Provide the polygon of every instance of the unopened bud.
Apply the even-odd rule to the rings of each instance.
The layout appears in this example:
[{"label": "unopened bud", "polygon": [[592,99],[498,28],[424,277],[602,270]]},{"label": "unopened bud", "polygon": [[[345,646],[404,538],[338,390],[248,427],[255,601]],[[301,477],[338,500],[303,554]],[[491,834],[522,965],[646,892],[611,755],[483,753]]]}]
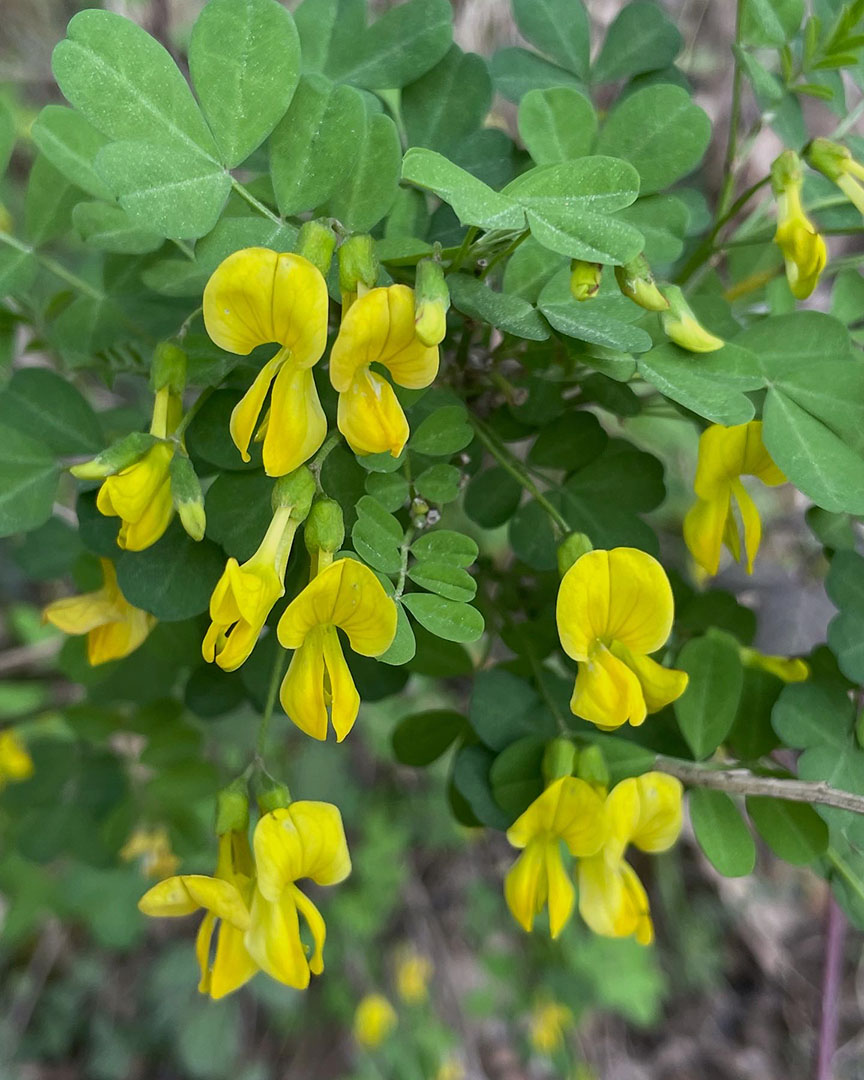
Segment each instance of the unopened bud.
[{"label": "unopened bud", "polygon": [[186,374],[187,360],[186,353],[176,344],[169,342],[163,342],[156,346],[151,367],[151,387],[155,393],[166,388],[173,395],[182,395],[186,382]]},{"label": "unopened bud", "polygon": [[595,298],[600,288],[603,266],[598,263],[575,259],[571,263],[570,290],[576,300],[582,302]]},{"label": "unopened bud", "polygon": [[576,765],[577,753],[574,744],[568,739],[561,737],[550,741],[545,748],[542,764],[543,776],[547,785],[563,777],[571,776]]},{"label": "unopened bud", "polygon": [[297,250],[299,254],[310,262],[326,277],[329,272],[336,243],[336,236],[332,228],[322,220],[314,219],[303,223],[299,231],[297,241]]},{"label": "unopened bud", "polygon": [[238,778],[229,785],[220,791],[217,797],[216,810],[215,833],[220,836],[229,832],[243,832],[248,828],[249,818],[249,803],[246,782],[242,778]]},{"label": "unopened bud", "polygon": [[314,497],[316,488],[315,481],[308,467],[303,465],[292,472],[277,479],[273,489],[271,504],[274,512],[279,509],[291,507],[291,518],[297,521],[303,521],[308,514]]},{"label": "unopened bud", "polygon": [[441,265],[435,259],[421,259],[417,266],[415,281],[415,332],[420,341],[428,347],[438,345],[444,338],[446,331],[446,314],[450,305],[449,291]]},{"label": "unopened bud", "polygon": [[687,303],[681,290],[678,286],[669,285],[664,288],[663,292],[669,304],[669,310],[660,314],[664,332],[673,342],[688,351],[700,353],[713,352],[723,347],[725,343],[722,339],[711,333],[702,326]]},{"label": "unopened bud", "polygon": [[587,535],[580,533],[571,533],[557,548],[557,558],[559,573],[562,577],[581,556],[593,550],[593,545]]},{"label": "unopened bud", "polygon": [[292,799],[287,785],[277,783],[271,784],[259,791],[257,795],[257,803],[262,814],[268,813],[276,809],[287,807],[291,804]]},{"label": "unopened bud", "polygon": [[203,539],[206,526],[206,519],[203,495],[199,479],[189,458],[181,450],[173,455],[170,467],[170,479],[172,500],[183,527],[189,536],[197,542]]},{"label": "unopened bud", "polygon": [[304,525],[304,539],[308,551],[314,555],[321,551],[332,554],[341,548],[345,537],[344,521],[341,507],[334,499],[322,497],[315,500]]},{"label": "unopened bud", "polygon": [[159,441],[155,436],[144,432],[134,432],[120,439],[89,461],[71,467],[69,471],[78,479],[87,480],[100,480],[120,472],[134,464],[143,457],[146,452]]},{"label": "unopened bud", "polygon": [[669,302],[657,286],[649,264],[642,254],[624,265],[615,267],[615,275],[621,292],[638,305],[646,310],[660,312],[669,308]]},{"label": "unopened bud", "polygon": [[610,777],[608,768],[603,753],[597,745],[592,744],[581,749],[578,757],[577,772],[578,777],[593,785],[604,788],[608,787]]},{"label": "unopened bud", "polygon": [[811,143],[806,152],[808,162],[836,184],[863,215],[864,213],[864,165],[857,161],[846,147],[823,138],[817,138]]},{"label": "unopened bud", "polygon": [[339,279],[340,289],[343,294],[356,294],[360,285],[367,290],[375,286],[378,276],[378,262],[374,249],[374,240],[367,234],[358,234],[350,237],[341,245],[338,252],[339,262]]}]

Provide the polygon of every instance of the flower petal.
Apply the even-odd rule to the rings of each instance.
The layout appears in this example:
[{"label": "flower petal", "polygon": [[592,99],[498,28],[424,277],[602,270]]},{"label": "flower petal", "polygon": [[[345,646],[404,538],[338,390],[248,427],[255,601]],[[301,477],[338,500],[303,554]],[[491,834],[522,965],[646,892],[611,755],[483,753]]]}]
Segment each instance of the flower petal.
[{"label": "flower petal", "polygon": [[341,814],[336,806],[324,802],[301,800],[263,815],[256,826],[253,841],[258,879],[258,887],[265,899],[276,900],[289,885],[303,878],[310,878],[320,885],[337,884],[349,876],[351,865]]},{"label": "flower petal", "polygon": [[638,819],[631,833],[631,841],[641,850],[652,853],[662,852],[672,846],[679,836],[682,825],[682,805],[683,789],[679,779],[653,770],[635,779],[639,797],[639,810]]},{"label": "flower petal", "polygon": [[271,402],[263,448],[263,462],[267,475],[279,477],[290,473],[312,457],[322,444],[327,434],[327,421],[321,405],[311,368],[303,368],[291,361],[283,366],[276,377],[271,394]]},{"label": "flower petal", "polygon": [[246,949],[244,932],[225,922],[221,922],[218,929],[217,946],[210,975],[208,993],[213,1000],[218,1000],[235,991],[249,981],[259,970],[258,965]]},{"label": "flower petal", "polygon": [[730,489],[726,485],[718,496],[709,500],[698,498],[686,514],[683,525],[683,533],[686,545],[695,561],[709,574],[713,575],[717,573],[726,528],[730,509]]},{"label": "flower petal", "polygon": [[514,847],[525,848],[532,839],[549,833],[564,840],[572,855],[593,855],[604,843],[606,831],[603,801],[591,786],[583,780],[573,777],[565,777],[553,782],[520,816],[507,831],[507,839]]},{"label": "flower petal", "polygon": [[324,631],[323,646],[324,660],[329,682],[331,701],[331,721],[336,734],[337,742],[341,742],[351,730],[356,720],[360,704],[360,698],[345,659],[335,626]]},{"label": "flower petal", "polygon": [[323,918],[314,903],[299,889],[295,886],[291,886],[290,890],[299,912],[305,919],[313,938],[313,950],[308,962],[311,973],[319,976],[324,970],[323,950],[326,939],[326,925]]},{"label": "flower petal", "polygon": [[118,537],[118,546],[129,551],[142,551],[156,543],[165,533],[175,513],[171,490],[170,481],[167,477],[158,489],[143,513],[137,521],[128,521],[124,518]]},{"label": "flower petal", "polygon": [[127,604],[121,619],[95,628],[88,634],[87,647],[89,665],[94,666],[130,655],[146,640],[157,621],[155,616]]},{"label": "flower petal", "polygon": [[151,447],[141,459],[119,473],[104,480],[97,497],[97,509],[107,516],[118,516],[126,522],[137,522],[142,518],[157,493],[167,480],[173,452],[171,444],[160,442]]},{"label": "flower petal", "polygon": [[688,685],[688,673],[675,669],[667,669],[649,657],[636,655],[629,650],[613,645],[612,652],[632,670],[639,680],[648,713],[657,712],[680,697]]},{"label": "flower petal", "polygon": [[547,880],[550,935],[553,939],[557,938],[571,917],[575,901],[575,890],[562,861],[560,847],[557,842],[548,842],[545,846],[546,876]]},{"label": "flower petal", "polygon": [[267,901],[257,888],[252,901],[250,925],[245,935],[244,941],[247,951],[260,968],[277,981],[297,989],[307,989],[310,979],[310,969],[300,936],[298,912],[293,895],[288,889],[277,902]]},{"label": "flower petal", "polygon": [[244,462],[249,462],[251,458],[248,449],[262,408],[271,384],[286,362],[286,349],[278,352],[260,369],[248,390],[232,410],[229,426],[231,437],[239,451]]},{"label": "flower petal", "polygon": [[649,944],[653,939],[653,927],[651,922],[647,895],[635,871],[624,861],[610,863],[600,855],[580,861],[578,870],[579,910],[582,917],[592,931],[606,937],[635,937],[640,944]]},{"label": "flower petal", "polygon": [[200,980],[198,986],[198,991],[203,994],[210,994],[211,978],[210,957],[212,940],[216,925],[216,917],[208,911],[201,923],[196,936],[195,951],[200,973]]},{"label": "flower petal", "polygon": [[105,623],[113,621],[118,617],[118,606],[103,589],[82,595],[62,598],[47,605],[43,612],[43,619],[67,634],[78,635],[84,634]]},{"label": "flower petal", "polygon": [[[280,690],[280,701],[285,712],[295,725],[307,734],[322,741],[327,738],[328,716],[324,693],[324,680],[325,670],[322,633],[310,634],[295,651]],[[280,631],[280,641],[284,640]]]},{"label": "flower petal", "polygon": [[528,845],[507,874],[504,889],[506,902],[516,922],[527,932],[532,932],[535,917],[542,909],[548,894],[548,887],[546,875],[546,861],[545,842],[540,839],[533,839]]},{"label": "flower petal", "polygon": [[240,930],[245,930],[249,921],[249,911],[239,890],[234,883],[220,878],[203,875],[183,875],[182,881],[190,897],[199,905],[210,911],[218,918],[236,927]]},{"label": "flower petal", "polygon": [[640,725],[648,714],[638,677],[605,647],[601,645],[596,648],[587,661],[580,663],[570,704],[571,712],[609,731],[628,722],[634,726]]},{"label": "flower petal", "polygon": [[180,917],[193,913],[201,907],[201,903],[193,897],[186,886],[186,876],[173,876],[159,882],[148,890],[138,901],[138,909],[147,915],[157,917]]},{"label": "flower petal", "polygon": [[389,452],[394,458],[400,455],[411,432],[401,406],[390,384],[381,376],[364,367],[360,369],[344,391],[340,392],[337,410],[337,426],[354,452],[361,455]]},{"label": "flower petal", "polygon": [[746,564],[748,573],[752,573],[754,561],[760,547],[762,530],[759,512],[753,500],[740,481],[734,481],[731,489],[739,509],[744,532],[744,547],[746,554]]}]

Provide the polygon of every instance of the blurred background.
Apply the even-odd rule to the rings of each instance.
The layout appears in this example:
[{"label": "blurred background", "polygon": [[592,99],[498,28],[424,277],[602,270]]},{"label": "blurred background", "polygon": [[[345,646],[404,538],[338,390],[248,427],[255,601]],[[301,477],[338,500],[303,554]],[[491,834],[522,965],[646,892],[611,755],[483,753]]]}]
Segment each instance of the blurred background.
[{"label": "blurred background", "polygon": [[[195,993],[194,919],[147,924],[135,907],[159,841],[120,863],[92,857],[85,823],[68,856],[51,837],[52,765],[37,760],[41,813],[5,791],[0,816],[15,826],[17,854],[0,851],[0,1080],[480,1080],[591,1080],[786,1080],[811,1076],[818,1047],[828,898],[824,882],[761,851],[756,874],[742,880],[720,878],[686,832],[676,849],[637,868],[650,885],[659,942],[653,949],[592,936],[575,921],[559,943],[523,935],[512,923],[502,897],[502,880],[514,856],[503,837],[456,827],[446,807],[446,762],[421,772],[396,763],[390,737],[400,717],[424,708],[464,707],[469,681],[387,670],[395,681],[365,694],[361,721],[340,756],[302,739],[281,716],[273,721],[298,797],[332,798],[340,804],[351,838],[355,872],[348,883],[320,898],[328,925],[327,972],[303,995],[260,978],[229,1000],[212,1003]],[[255,733],[255,714],[247,704],[207,721],[172,714],[152,676],[140,684],[138,730],[151,722],[150,763],[165,767],[165,798],[188,811],[172,822],[171,843],[183,870],[209,870],[214,854],[209,835],[211,789],[216,766],[244,760]],[[794,493],[765,493],[767,546],[752,580],[730,570],[721,582],[759,615],[758,648],[775,653],[805,652],[822,640],[833,609],[823,593],[819,546],[806,534]],[[74,657],[45,672],[60,646],[56,633],[39,627],[39,607],[58,593],[37,580],[56,573],[48,558],[34,570],[34,555],[7,540],[1,544],[0,720],[76,705]],[[59,99],[50,74],[50,51],[81,4],[73,0],[0,0],[0,93],[13,107],[23,132],[43,104]],[[680,62],[716,127],[704,173],[719,187],[731,74],[732,0],[666,0],[687,42]],[[651,523],[678,531],[695,461],[695,435],[686,424],[626,420],[627,436],[659,452],[666,462],[669,498]],[[864,1078],[860,934],[848,932],[839,1007],[840,1049],[834,1065],[837,1080]],[[519,40],[506,0],[454,0],[456,42],[483,54]],[[108,0],[103,6],[138,21],[171,49],[182,49],[201,0]],[[398,1021],[377,1047],[364,1047],[352,1030],[357,1002],[371,992],[387,996]],[[102,772],[93,797],[80,793],[87,822],[120,838],[134,834],[134,810],[114,815]],[[764,174],[777,149],[770,132],[753,147],[753,174]],[[622,5],[616,0],[588,0],[597,27],[607,26]],[[24,182],[30,159],[19,150],[7,183]],[[504,537],[477,535],[493,560],[504,548]],[[78,720],[96,730],[107,721],[96,705]],[[195,710],[206,717],[208,687],[199,687]],[[513,124],[513,106],[498,101],[500,122]],[[170,721],[174,739],[159,743],[159,729]],[[198,642],[177,642],[171,648],[195,650]]]}]

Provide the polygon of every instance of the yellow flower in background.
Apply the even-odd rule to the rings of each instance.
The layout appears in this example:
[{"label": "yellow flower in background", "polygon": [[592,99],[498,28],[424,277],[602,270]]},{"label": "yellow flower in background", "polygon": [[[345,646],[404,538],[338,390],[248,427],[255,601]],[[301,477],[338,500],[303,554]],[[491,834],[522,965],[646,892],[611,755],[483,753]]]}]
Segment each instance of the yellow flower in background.
[{"label": "yellow flower in background", "polygon": [[86,634],[88,662],[93,666],[128,656],[142,644],[157,622],[154,616],[129,604],[119,587],[113,562],[107,559],[100,559],[104,578],[102,589],[82,595],[64,598],[51,603],[43,610],[43,619],[67,634],[78,635]]},{"label": "yellow flower in background", "polygon": [[[196,938],[196,953],[201,973],[198,990],[214,999],[222,998],[245,984],[257,972],[258,967],[244,944],[244,936],[250,925],[250,906],[253,888],[253,864],[246,832],[225,832],[219,839],[219,856],[214,876],[186,875],[169,877],[151,888],[139,901],[139,909],[150,917],[181,917],[204,908],[206,913]],[[216,938],[215,953],[212,949],[214,934]]]},{"label": "yellow flower in background", "polygon": [[533,1010],[530,1019],[530,1038],[533,1049],[538,1053],[546,1055],[554,1054],[563,1048],[566,1030],[573,1025],[574,1018],[570,1009],[559,1003],[551,1001],[538,1004]]},{"label": "yellow flower in background", "polygon": [[247,355],[258,346],[276,342],[281,348],[263,367],[231,415],[230,434],[244,461],[250,461],[248,449],[269,391],[271,403],[257,436],[263,438],[263,461],[267,475],[280,476],[291,472],[315,454],[326,436],[326,421],[311,371],[326,348],[329,302],[325,278],[311,262],[300,255],[276,252],[263,248],[247,248],[234,253],[221,263],[209,280],[203,295],[203,314],[207,332],[217,346],[235,354]]},{"label": "yellow flower in background", "polygon": [[743,647],[739,649],[742,662],[745,666],[762,670],[767,672],[787,683],[795,683],[805,681],[809,678],[810,672],[809,665],[802,658],[790,658],[774,655],[766,655],[752,648]]},{"label": "yellow flower in background", "polygon": [[[351,863],[340,812],[337,807],[323,802],[297,801],[262,816],[256,826],[253,841],[257,879],[251,904],[251,914],[245,937],[245,947],[261,969],[278,981],[298,989],[307,988],[311,974],[320,975],[324,968],[323,954],[326,932],[324,920],[316,907],[296,885],[297,880],[308,878],[322,887],[337,884],[349,876]],[[309,928],[314,944],[310,957],[300,935],[300,915]]]},{"label": "yellow flower in background", "polygon": [[524,930],[531,933],[536,915],[548,904],[550,933],[556,939],[571,916],[575,900],[574,888],[563,862],[560,845],[562,840],[573,856],[594,855],[605,841],[605,825],[602,799],[590,785],[581,779],[570,776],[555,780],[511,826],[506,835],[512,846],[524,850],[507,875],[505,882],[505,899],[514,918]]},{"label": "yellow flower in background", "polygon": [[287,715],[301,730],[320,740],[326,739],[328,728],[328,709],[337,740],[341,742],[352,728],[359,710],[360,699],[345,659],[337,632],[337,626],[345,632],[353,650],[363,656],[379,656],[388,649],[396,633],[397,608],[371,569],[352,559],[347,558],[327,565],[287,607],[278,624],[278,638],[284,648],[295,650],[280,692],[280,700]]},{"label": "yellow flower in background", "polygon": [[397,954],[395,974],[397,993],[407,1004],[418,1004],[424,1002],[428,996],[428,983],[434,971],[434,966],[429,958],[421,954],[411,946],[405,946]]},{"label": "yellow flower in background", "polygon": [[777,228],[774,240],[783,253],[789,287],[795,297],[803,300],[811,295],[827,262],[827,250],[825,242],[803,210],[801,198],[803,181],[800,159],[794,150],[786,150],[774,162],[771,169],[772,188],[777,202]]},{"label": "yellow flower in background", "polygon": [[755,504],[741,482],[741,475],[753,475],[770,487],[786,483],[786,478],[772,460],[762,441],[762,421],[752,421],[731,427],[712,425],[701,434],[694,488],[697,500],[686,515],[683,527],[685,542],[695,561],[709,574],[717,574],[721,548],[724,542],[737,562],[741,560],[742,544],[732,504],[734,496],[744,530],[743,545],[748,573],[752,572],[753,564],[761,542],[761,520]]},{"label": "yellow flower in background", "polygon": [[211,596],[209,611],[211,622],[202,645],[202,655],[207,662],[216,662],[224,671],[233,671],[242,665],[252,652],[267,618],[276,602],[284,593],[284,577],[297,522],[292,520],[292,507],[286,506],[276,510],[263,540],[254,555],[241,566],[233,556],[228,559],[225,569]]},{"label": "yellow flower in background", "polygon": [[564,652],[580,663],[570,706],[573,713],[608,731],[627,723],[639,726],[649,713],[656,712],[678,698],[687,686],[687,674],[663,667],[649,657],[666,643],[671,632],[674,613],[673,594],[664,570],[653,557],[635,548],[597,549],[583,554],[564,575],[559,589],[556,613],[558,632]]},{"label": "yellow flower in background", "polygon": [[391,385],[369,367],[373,362],[384,366],[398,385],[413,389],[424,388],[432,382],[438,372],[439,352],[437,345],[425,345],[416,334],[413,290],[403,284],[373,289],[359,296],[344,314],[330,357],[330,380],[339,395],[337,426],[355,453],[364,455],[389,451],[395,457],[401,453],[409,436],[409,426]]},{"label": "yellow flower in background", "polygon": [[28,779],[33,775],[34,767],[32,759],[29,753],[17,732],[10,728],[0,732],[0,791],[10,782],[20,782]]},{"label": "yellow flower in background", "polygon": [[672,846],[680,833],[682,821],[682,786],[676,778],[657,772],[649,772],[637,778],[624,779],[606,797],[605,812],[608,833],[604,845],[596,855],[578,861],[579,912],[591,930],[604,937],[634,937],[641,945],[651,944],[654,934],[647,895],[639,878],[624,857],[629,843],[648,853],[658,853]]},{"label": "yellow flower in background", "polygon": [[355,1038],[360,1045],[368,1049],[374,1049],[381,1045],[398,1024],[397,1014],[387,998],[377,992],[363,997],[355,1010],[353,1029]]},{"label": "yellow flower in background", "polygon": [[135,829],[119,853],[121,859],[126,862],[140,860],[140,869],[145,876],[157,879],[164,879],[174,874],[180,861],[173,851],[167,829],[163,826],[150,828],[142,826]]},{"label": "yellow flower in background", "polygon": [[105,478],[97,494],[97,508],[104,516],[118,516],[121,520],[117,541],[119,548],[132,551],[141,551],[151,546],[165,533],[175,513],[171,490],[170,469],[175,449],[167,442],[158,442],[137,461],[118,473]]},{"label": "yellow flower in background", "polygon": [[459,1058],[451,1054],[441,1062],[435,1075],[434,1080],[465,1080],[466,1074],[465,1066]]}]

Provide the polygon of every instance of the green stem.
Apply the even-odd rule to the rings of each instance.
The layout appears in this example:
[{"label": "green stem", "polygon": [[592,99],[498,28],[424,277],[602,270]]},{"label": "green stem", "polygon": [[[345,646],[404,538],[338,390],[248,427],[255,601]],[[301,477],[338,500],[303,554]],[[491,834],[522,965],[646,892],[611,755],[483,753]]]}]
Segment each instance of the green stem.
[{"label": "green stem", "polygon": [[264,216],[276,225],[281,226],[284,224],[282,220],[252,194],[238,181],[232,177],[232,188],[237,194]]},{"label": "green stem", "polygon": [[321,470],[326,459],[339,442],[341,438],[339,431],[331,431],[310,462],[308,467],[312,473],[316,484],[316,488],[319,493],[323,491],[320,479]]},{"label": "green stem", "polygon": [[829,847],[826,852],[826,859],[843,878],[856,894],[861,901],[864,902],[864,885],[859,878],[833,847]]},{"label": "green stem", "polygon": [[715,241],[723,227],[737,215],[751,198],[770,182],[770,176],[765,176],[745,190],[733,203],[725,213],[719,218],[705,238],[691,255],[679,273],[676,280],[679,285],[685,284],[708,260],[715,252]]},{"label": "green stem", "polygon": [[194,251],[185,241],[174,239],[173,242],[178,249],[191,261],[195,261],[195,255]]},{"label": "green stem", "polygon": [[461,245],[447,270],[448,274],[458,271],[461,267],[473,242],[479,231],[477,227],[473,226],[468,229]]},{"label": "green stem", "polygon": [[500,464],[535,500],[546,512],[560,533],[566,536],[571,530],[569,524],[563,516],[546,498],[536,485],[523,465],[500,443],[495,435],[479,418],[472,416],[471,421],[479,439]]},{"label": "green stem", "polygon": [[[735,169],[741,113],[743,78],[743,71],[736,52],[733,78],[732,99],[729,131],[724,163],[724,181],[718,202],[717,213],[718,218],[725,214],[731,202],[735,181]],[[746,0],[737,0],[736,9],[735,46],[741,45],[743,22]]]},{"label": "green stem", "polygon": [[257,738],[257,749],[258,757],[263,760],[265,756],[270,723],[272,718],[279,689],[284,673],[288,655],[287,651],[278,645],[278,651],[273,663],[267,697],[262,715]]},{"label": "green stem", "polygon": [[416,530],[410,526],[404,535],[400,549],[401,557],[400,569],[395,592],[394,599],[397,600],[403,595],[406,583],[408,561],[410,546]]},{"label": "green stem", "polygon": [[22,253],[32,255],[42,266],[77,290],[97,300],[104,300],[104,294],[93,286],[67,269],[51,257],[38,253],[31,247],[4,232],[0,231],[0,242],[4,243]]},{"label": "green stem", "polygon": [[498,264],[509,256],[527,239],[530,234],[530,230],[525,230],[508,245],[491,259],[486,267],[483,271],[481,277],[485,279],[494,268]]},{"label": "green stem", "polygon": [[181,439],[190,424],[200,409],[213,393],[215,388],[213,387],[207,387],[201,393],[182,418],[178,424],[174,432],[174,438]]}]

